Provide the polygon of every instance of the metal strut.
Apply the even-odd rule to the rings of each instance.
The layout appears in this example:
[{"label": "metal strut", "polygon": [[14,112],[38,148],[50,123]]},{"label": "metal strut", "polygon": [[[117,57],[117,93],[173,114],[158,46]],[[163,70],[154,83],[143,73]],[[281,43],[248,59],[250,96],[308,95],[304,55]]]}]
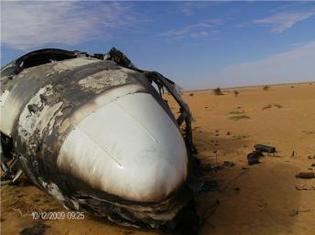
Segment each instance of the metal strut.
[{"label": "metal strut", "polygon": [[4,160],[3,154],[1,154],[1,168],[3,172],[3,173],[1,176],[1,186],[8,184],[13,184],[17,182],[17,181],[23,173],[22,169],[18,166],[18,161],[20,161],[16,158],[9,162],[9,163]]},{"label": "metal strut", "polygon": [[3,173],[0,178],[0,181],[1,185],[12,184],[16,183],[19,178],[23,173],[22,169],[20,167],[19,163],[19,159],[12,154],[12,139],[2,133],[1,134],[0,152],[1,164],[1,168]]}]

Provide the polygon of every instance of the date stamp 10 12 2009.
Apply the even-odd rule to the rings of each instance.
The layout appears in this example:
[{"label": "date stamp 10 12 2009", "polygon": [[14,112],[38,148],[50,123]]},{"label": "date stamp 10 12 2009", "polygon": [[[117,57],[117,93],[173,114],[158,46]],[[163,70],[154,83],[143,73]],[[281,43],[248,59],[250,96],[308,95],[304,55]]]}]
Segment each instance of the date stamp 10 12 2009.
[{"label": "date stamp 10 12 2009", "polygon": [[65,212],[63,211],[51,211],[47,212],[43,211],[33,211],[31,214],[33,219],[36,220],[77,220],[82,220],[86,217],[85,216],[84,212],[72,211]]}]

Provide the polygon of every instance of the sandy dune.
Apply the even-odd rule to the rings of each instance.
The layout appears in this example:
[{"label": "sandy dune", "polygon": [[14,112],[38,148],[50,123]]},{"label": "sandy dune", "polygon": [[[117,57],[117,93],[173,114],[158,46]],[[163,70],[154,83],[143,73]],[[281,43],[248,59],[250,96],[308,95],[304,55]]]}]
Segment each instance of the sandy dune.
[{"label": "sandy dune", "polygon": [[[315,163],[315,83],[311,84],[302,84],[271,86],[267,91],[260,87],[238,88],[239,93],[236,98],[232,89],[224,90],[224,95],[215,96],[211,90],[186,92],[183,97],[190,105],[195,120],[193,124],[194,141],[199,152],[198,156],[204,164],[220,165],[225,161],[234,162],[235,166],[216,171],[209,172],[205,177],[218,182],[219,190],[202,193],[196,198],[199,212],[202,218],[203,224],[200,234],[269,234],[295,234],[300,235],[315,234],[315,190],[297,190],[296,186],[308,189],[315,188],[315,179],[296,179],[295,175],[301,171],[315,171],[315,167],[310,166]],[[42,223],[50,226],[44,234],[158,234],[151,231],[142,231],[120,227],[86,216],[84,220],[59,220],[41,221],[33,220],[29,213],[34,210],[55,211],[65,210],[57,202],[31,185],[23,186],[5,186],[1,188],[1,234],[17,234],[24,229],[38,223]],[[246,155],[253,150],[253,145],[257,143],[268,144],[277,147],[278,153],[274,156],[267,156],[263,158],[261,164],[251,166],[247,165]]]}]

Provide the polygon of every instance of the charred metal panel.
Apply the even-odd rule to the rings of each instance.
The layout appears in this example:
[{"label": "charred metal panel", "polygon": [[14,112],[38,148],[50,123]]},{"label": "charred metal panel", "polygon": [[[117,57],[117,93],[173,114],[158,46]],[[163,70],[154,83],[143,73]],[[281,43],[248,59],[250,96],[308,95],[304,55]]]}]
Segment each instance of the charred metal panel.
[{"label": "charred metal panel", "polygon": [[[12,139],[14,158],[18,160],[24,172],[33,183],[53,196],[67,207],[78,210],[82,209],[116,222],[138,226],[160,227],[168,221],[172,220],[190,198],[189,193],[180,194],[187,189],[186,184],[192,146],[189,108],[182,100],[176,90],[174,83],[157,73],[143,71],[133,66],[127,57],[117,50],[112,50],[106,55],[91,56],[85,53],[66,51],[64,55],[62,50],[48,49],[32,52],[7,65],[1,74],[1,96],[0,100],[1,114],[0,131]],[[164,87],[175,97],[182,109],[181,121],[177,123],[170,109],[160,96]],[[184,120],[186,124],[186,132],[184,140],[178,127]],[[152,81],[159,86],[160,94],[153,88]]]}]

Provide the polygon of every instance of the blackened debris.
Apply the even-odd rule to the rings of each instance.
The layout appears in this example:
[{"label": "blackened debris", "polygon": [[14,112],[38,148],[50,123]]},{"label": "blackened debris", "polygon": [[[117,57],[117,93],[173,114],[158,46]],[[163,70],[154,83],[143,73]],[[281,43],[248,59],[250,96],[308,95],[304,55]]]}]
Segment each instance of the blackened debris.
[{"label": "blackened debris", "polygon": [[261,144],[258,144],[254,145],[255,150],[257,151],[269,153],[274,153],[276,152],[276,148],[275,147]]},{"label": "blackened debris", "polygon": [[258,144],[254,145],[255,150],[247,155],[248,165],[260,164],[260,158],[264,156],[263,153],[273,153],[273,155],[276,151],[276,149],[275,147],[261,144]]},{"label": "blackened debris", "polygon": [[256,151],[256,150],[252,152],[247,155],[248,165],[250,165],[259,164],[260,162],[260,158],[264,156],[263,155],[261,151]]},{"label": "blackened debris", "polygon": [[297,177],[295,178],[310,179],[315,178],[315,173],[313,172],[301,172],[295,176]]},{"label": "blackened debris", "polygon": [[108,53],[109,58],[107,59],[110,59],[117,63],[118,64],[124,67],[131,68],[135,69],[135,67],[126,55],[125,55],[119,50],[113,47]]}]

